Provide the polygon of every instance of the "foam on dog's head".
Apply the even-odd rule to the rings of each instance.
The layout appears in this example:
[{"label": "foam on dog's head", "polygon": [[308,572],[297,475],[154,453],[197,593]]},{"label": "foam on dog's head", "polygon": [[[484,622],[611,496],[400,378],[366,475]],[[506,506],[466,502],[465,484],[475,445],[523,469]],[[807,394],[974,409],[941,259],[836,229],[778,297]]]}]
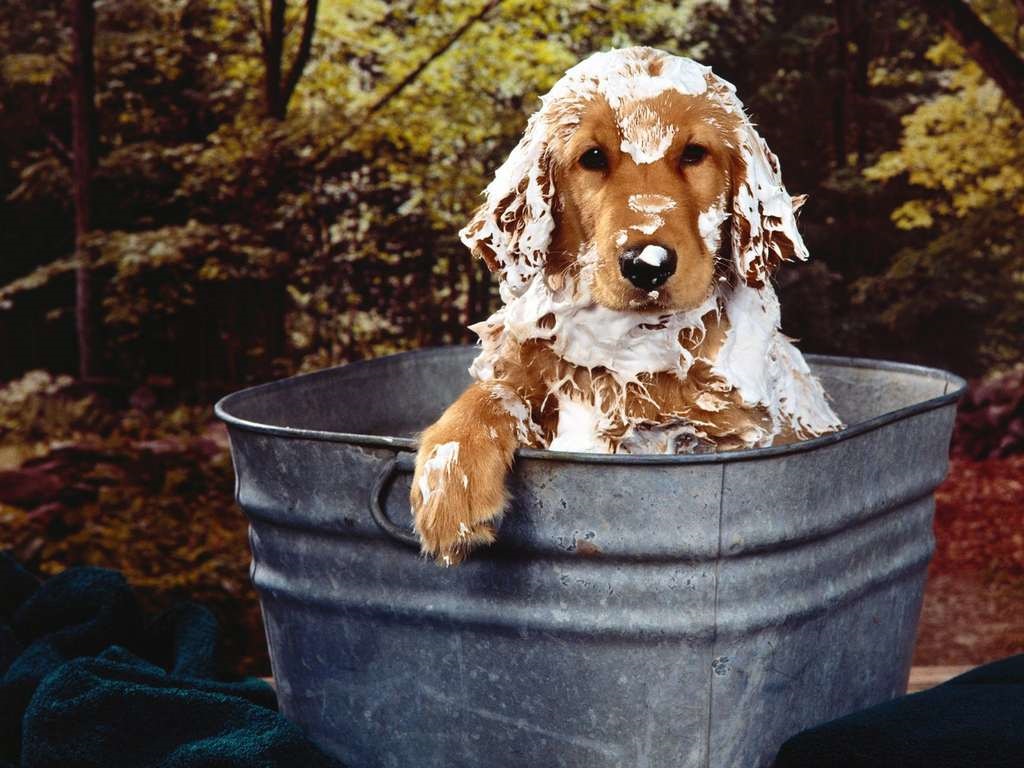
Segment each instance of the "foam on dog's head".
[{"label": "foam on dog's head", "polygon": [[[717,360],[706,361],[722,379],[742,393],[744,402],[768,406],[777,434],[785,418],[795,430],[814,435],[839,425],[800,356],[779,333],[779,310],[769,276],[781,261],[809,256],[797,228],[795,212],[802,200],[791,198],[782,183],[778,160],[748,119],[732,85],[695,61],[648,48],[631,48],[595,54],[568,70],[543,99],[541,109],[530,118],[523,137],[487,187],[484,202],[459,237],[499,275],[503,308],[486,321],[470,327],[480,335],[484,348],[470,370],[481,381],[495,381],[495,364],[515,346],[531,339],[545,339],[560,358],[583,368],[606,370],[619,394],[611,407],[624,414],[627,387],[638,387],[642,372],[672,371],[684,378],[695,359],[679,340],[687,328],[691,339],[703,337],[705,318],[723,308],[730,328]],[[583,244],[576,262],[582,267],[575,277],[558,276],[560,288],[552,288],[542,271],[555,229],[556,196],[553,168],[554,151],[570,142],[585,108],[600,95],[612,109],[621,139],[621,149],[640,165],[661,160],[676,131],[641,102],[669,91],[706,98],[739,120],[733,140],[736,163],[730,171],[730,191],[698,216],[699,234],[711,253],[718,254],[727,219],[735,279],[724,281],[702,305],[688,312],[665,315],[611,310],[593,303],[589,288],[596,255],[591,244]],[[639,194],[630,198],[630,207],[648,217],[635,229],[657,229],[676,203],[667,197]],[[771,435],[751,434],[750,445],[770,443]],[[628,235],[623,229],[615,237],[620,246]]]},{"label": "foam on dog's head", "polygon": [[733,180],[731,239],[736,272],[753,287],[762,287],[780,261],[807,258],[807,251],[796,225],[794,202],[783,185],[778,161],[750,122],[732,84],[714,74],[709,66],[649,48],[640,47],[596,53],[568,70],[543,98],[541,109],[530,118],[523,136],[485,191],[486,199],[460,234],[462,241],[494,271],[499,271],[503,296],[521,294],[533,274],[542,269],[555,227],[553,204],[556,193],[551,166],[553,147],[568,142],[579,123],[582,110],[600,95],[614,111],[622,141],[621,149],[640,165],[661,160],[674,135],[675,127],[661,123],[656,113],[640,102],[670,91],[690,96],[703,96],[741,119],[735,147],[739,161]]},{"label": "foam on dog's head", "polygon": [[550,165],[548,120],[542,109],[530,118],[523,136],[485,191],[486,200],[459,234],[462,241],[478,258],[482,258],[491,270],[500,272],[502,295],[510,288],[513,295],[520,293],[534,274],[542,268],[555,226],[551,206],[554,191]]}]

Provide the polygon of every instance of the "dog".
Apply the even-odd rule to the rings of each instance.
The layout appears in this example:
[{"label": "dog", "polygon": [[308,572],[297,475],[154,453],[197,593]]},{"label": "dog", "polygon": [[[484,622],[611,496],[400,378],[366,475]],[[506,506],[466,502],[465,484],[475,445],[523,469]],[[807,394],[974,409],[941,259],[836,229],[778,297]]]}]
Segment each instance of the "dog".
[{"label": "dog", "polygon": [[695,61],[638,46],[595,54],[565,72],[528,122],[524,135],[485,191],[485,199],[459,237],[498,277],[502,308],[473,327],[483,347],[469,370],[476,381],[421,435],[409,502],[423,553],[445,566],[456,565],[475,547],[494,542],[496,524],[508,501],[505,480],[518,446],[577,452],[690,453],[777,445],[828,433],[843,427],[797,348],[780,331],[780,308],[770,277],[782,262],[809,258],[795,222],[803,198],[786,193],[777,159],[753,127],[732,85]]}]

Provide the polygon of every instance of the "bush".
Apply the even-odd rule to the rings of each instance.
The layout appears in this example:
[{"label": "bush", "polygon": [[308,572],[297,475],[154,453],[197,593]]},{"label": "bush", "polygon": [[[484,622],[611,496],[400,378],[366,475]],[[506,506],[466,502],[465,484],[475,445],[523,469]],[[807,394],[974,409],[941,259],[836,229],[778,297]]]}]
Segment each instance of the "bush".
[{"label": "bush", "polygon": [[75,393],[66,380],[35,372],[0,390],[0,454],[13,469],[0,469],[0,539],[23,564],[42,576],[54,575],[73,565],[92,565],[120,569],[153,612],[185,599],[201,601],[219,614],[226,633],[226,655],[234,672],[269,674],[256,596],[250,582],[246,521],[233,499],[233,476],[225,432],[206,407],[186,406],[156,408],[151,387],[136,391],[127,407],[120,411],[96,394]]},{"label": "bush", "polygon": [[1024,453],[1024,365],[1019,365],[1013,369],[978,382],[973,382],[959,407],[957,423],[953,443],[954,452],[973,459],[1004,458],[1014,454]]}]

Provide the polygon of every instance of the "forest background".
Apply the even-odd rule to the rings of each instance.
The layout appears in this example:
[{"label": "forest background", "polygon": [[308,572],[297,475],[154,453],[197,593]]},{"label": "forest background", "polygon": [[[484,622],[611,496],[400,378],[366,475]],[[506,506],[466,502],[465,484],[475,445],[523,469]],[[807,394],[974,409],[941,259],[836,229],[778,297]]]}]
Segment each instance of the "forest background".
[{"label": "forest background", "polygon": [[939,493],[937,538],[917,662],[976,663],[1024,648],[1024,590],[1024,56],[1024,4],[1021,0],[927,1],[692,0],[641,3],[571,0],[7,0],[0,7],[0,506],[0,544],[42,576],[85,562],[122,569],[155,607],[188,596],[215,606],[229,631],[228,662],[236,671],[265,671],[265,651],[248,566],[244,519],[234,505],[226,437],[210,411],[215,397],[248,384],[420,346],[476,341],[465,327],[497,307],[495,284],[455,237],[546,91],[567,68],[594,50],[644,43],[698,59],[732,82],[781,164],[789,191],[811,195],[800,221],[813,261],[779,271],[785,330],[808,352],[888,358],[948,368],[973,380],[954,440],[951,478]]}]

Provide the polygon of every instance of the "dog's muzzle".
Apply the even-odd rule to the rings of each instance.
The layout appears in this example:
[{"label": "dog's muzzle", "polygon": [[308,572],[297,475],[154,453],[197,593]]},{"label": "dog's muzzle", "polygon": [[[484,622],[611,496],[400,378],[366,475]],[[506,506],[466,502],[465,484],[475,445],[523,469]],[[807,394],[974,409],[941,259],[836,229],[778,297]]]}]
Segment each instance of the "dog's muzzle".
[{"label": "dog's muzzle", "polygon": [[621,273],[630,283],[641,290],[648,291],[656,289],[663,285],[676,269],[678,259],[674,250],[657,244],[648,244],[631,248],[623,252],[619,257]]}]

